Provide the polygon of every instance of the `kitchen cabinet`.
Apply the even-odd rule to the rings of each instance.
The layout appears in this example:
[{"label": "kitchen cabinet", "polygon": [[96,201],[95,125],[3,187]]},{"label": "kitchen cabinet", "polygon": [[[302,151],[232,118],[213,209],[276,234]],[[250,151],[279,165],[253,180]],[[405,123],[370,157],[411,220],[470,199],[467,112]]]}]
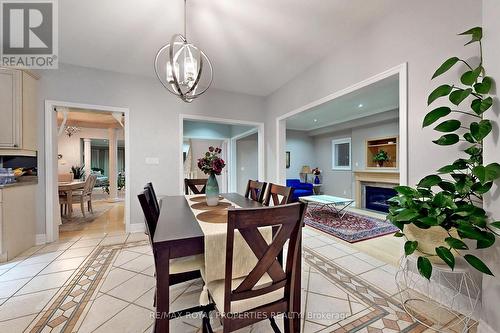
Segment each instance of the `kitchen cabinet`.
[{"label": "kitchen cabinet", "polygon": [[15,150],[24,151],[24,155],[31,153],[36,154],[37,148],[37,124],[38,120],[36,108],[37,98],[37,83],[38,77],[33,73],[16,69],[6,68],[0,68],[0,152]]},{"label": "kitchen cabinet", "polygon": [[34,246],[36,241],[36,183],[19,183],[0,187],[0,262],[4,261],[11,260],[23,252]]}]

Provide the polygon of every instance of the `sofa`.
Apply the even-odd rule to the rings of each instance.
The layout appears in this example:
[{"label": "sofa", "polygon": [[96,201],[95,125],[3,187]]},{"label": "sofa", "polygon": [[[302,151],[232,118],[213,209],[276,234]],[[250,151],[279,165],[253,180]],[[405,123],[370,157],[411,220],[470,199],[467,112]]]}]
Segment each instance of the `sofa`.
[{"label": "sofa", "polygon": [[313,184],[309,183],[304,183],[299,180],[301,179],[287,179],[286,182],[287,187],[289,187],[293,188],[292,198],[292,202],[296,202],[301,197],[314,195]]}]

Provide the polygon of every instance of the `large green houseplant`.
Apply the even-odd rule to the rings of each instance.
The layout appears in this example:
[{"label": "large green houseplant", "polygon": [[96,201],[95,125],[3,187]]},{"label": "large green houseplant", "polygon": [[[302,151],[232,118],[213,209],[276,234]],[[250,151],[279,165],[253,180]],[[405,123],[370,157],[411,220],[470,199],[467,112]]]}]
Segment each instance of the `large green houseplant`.
[{"label": "large green houseplant", "polygon": [[[418,254],[417,265],[420,274],[428,279],[431,277],[433,264],[441,260],[454,270],[457,255],[462,256],[468,264],[483,273],[492,275],[491,271],[483,261],[467,251],[472,243],[477,250],[491,247],[494,243],[500,227],[500,222],[491,221],[482,206],[483,195],[490,191],[494,181],[500,177],[500,166],[497,162],[483,166],[483,141],[492,131],[492,122],[484,118],[484,113],[492,107],[493,99],[489,94],[494,80],[487,76],[483,66],[482,51],[482,27],[475,27],[461,34],[470,36],[471,40],[466,44],[477,44],[479,48],[479,60],[477,65],[454,56],[446,61],[434,72],[433,79],[448,71],[457,64],[463,64],[465,69],[461,75],[459,84],[447,84],[441,85],[432,91],[428,98],[428,105],[448,99],[447,105],[437,107],[428,112],[423,121],[423,128],[441,121],[433,128],[443,135],[433,143],[442,146],[465,145],[462,156],[451,163],[440,168],[436,173],[424,177],[416,187],[400,186],[395,188],[398,195],[390,199],[389,220],[401,230],[394,235],[406,238],[404,249],[406,255]],[[422,238],[409,236],[411,230],[417,229],[422,235],[433,233],[434,246],[430,250],[422,250]],[[446,117],[456,115],[461,117]]]}]

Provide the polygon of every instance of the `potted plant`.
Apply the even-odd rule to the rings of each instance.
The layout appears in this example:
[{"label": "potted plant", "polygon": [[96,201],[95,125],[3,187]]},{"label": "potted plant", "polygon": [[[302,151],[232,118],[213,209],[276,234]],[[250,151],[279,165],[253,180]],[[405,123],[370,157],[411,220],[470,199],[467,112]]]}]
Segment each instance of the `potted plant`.
[{"label": "potted plant", "polygon": [[315,177],[314,180],[314,184],[320,184],[321,182],[319,177],[321,174],[321,170],[317,167],[313,169],[312,172]]},{"label": "potted plant", "polygon": [[[424,177],[416,187],[400,186],[395,188],[398,195],[390,199],[389,220],[401,230],[394,236],[407,238],[404,247],[406,256],[414,254],[418,256],[417,267],[421,275],[428,279],[431,277],[433,264],[445,264],[454,270],[456,257],[460,256],[470,265],[482,273],[493,275],[483,260],[467,251],[471,248],[482,249],[493,246],[499,233],[500,221],[493,222],[482,206],[483,195],[489,192],[493,184],[500,176],[500,167],[499,163],[483,164],[483,141],[492,131],[492,121],[485,119],[484,113],[493,106],[493,98],[489,95],[492,85],[493,79],[487,76],[482,62],[482,27],[475,27],[461,34],[470,36],[472,40],[465,44],[478,43],[480,57],[477,65],[456,57],[449,58],[437,69],[432,78],[437,77],[446,72],[458,63],[464,64],[466,68],[460,76],[460,83],[446,84],[441,85],[432,91],[428,98],[428,106],[447,97],[452,106],[440,106],[427,113],[423,121],[423,128],[440,121],[434,129],[443,135],[433,143],[442,146],[452,146],[458,143],[465,146],[460,157],[439,169],[436,173]],[[439,120],[450,115],[460,115],[461,117],[449,117],[445,120]]]},{"label": "potted plant", "polygon": [[220,174],[221,176],[222,170],[225,166],[225,161],[219,156],[222,152],[222,148],[214,147],[210,146],[204,157],[198,159],[198,168],[205,173],[209,175],[207,182],[205,193],[206,193],[206,201],[208,206],[217,206],[219,201],[219,194],[220,194],[217,180],[215,176]]},{"label": "potted plant", "polygon": [[372,161],[377,162],[379,167],[383,167],[385,161],[386,162],[390,160],[390,159],[387,152],[383,150],[379,150],[374,156]]},{"label": "potted plant", "polygon": [[84,170],[84,166],[72,166],[71,169],[71,173],[73,173],[73,178],[78,180],[83,178],[85,173]]}]

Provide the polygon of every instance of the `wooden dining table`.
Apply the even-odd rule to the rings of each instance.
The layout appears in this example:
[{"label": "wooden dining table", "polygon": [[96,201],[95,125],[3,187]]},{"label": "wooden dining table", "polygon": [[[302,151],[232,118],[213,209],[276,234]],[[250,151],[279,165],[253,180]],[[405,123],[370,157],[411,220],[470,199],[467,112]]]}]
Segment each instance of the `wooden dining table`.
[{"label": "wooden dining table", "polygon": [[[169,332],[169,312],[170,296],[169,289],[170,285],[169,276],[169,267],[170,259],[185,257],[204,253],[204,234],[185,196],[166,196],[161,199],[161,206],[160,213],[153,241],[153,252],[156,258],[157,293],[156,300],[155,333],[162,333]],[[221,194],[227,200],[242,208],[256,208],[264,206],[261,203],[254,201],[236,193]],[[300,291],[294,299],[292,311],[300,312]],[[295,277],[300,285],[301,269],[300,259]],[[293,332],[298,332],[298,328]]]},{"label": "wooden dining table", "polygon": [[77,190],[81,190],[84,188],[85,182],[86,181],[73,181],[69,182],[59,182],[58,185],[58,189],[59,193],[65,193],[65,194],[67,198],[68,214],[68,218],[72,216],[73,209],[72,207],[73,191]]}]

